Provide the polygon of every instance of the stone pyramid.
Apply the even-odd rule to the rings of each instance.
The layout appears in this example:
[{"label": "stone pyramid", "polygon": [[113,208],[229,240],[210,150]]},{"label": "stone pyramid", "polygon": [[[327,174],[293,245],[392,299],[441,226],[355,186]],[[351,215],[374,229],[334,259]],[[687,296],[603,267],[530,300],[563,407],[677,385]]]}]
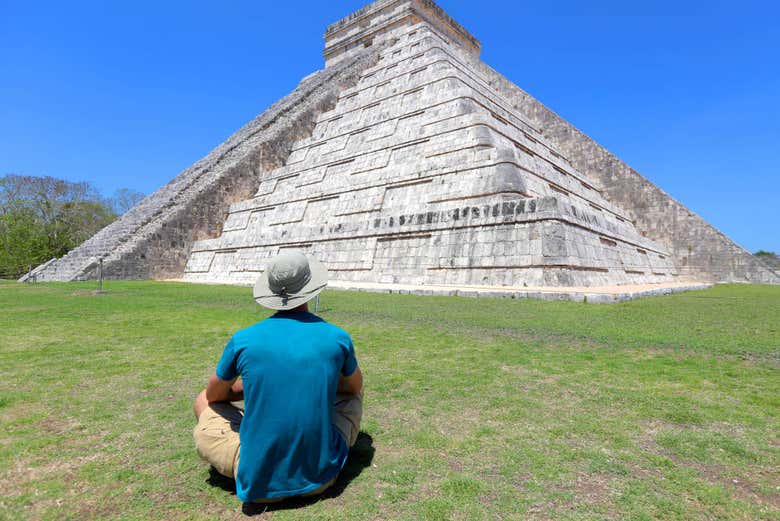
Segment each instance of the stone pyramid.
[{"label": "stone pyramid", "polygon": [[305,78],[296,90],[238,132],[230,140],[77,249],[40,270],[39,279],[69,280],[94,276],[97,259],[103,259],[105,275],[117,278],[175,277],[198,282],[253,283],[270,257],[285,249],[305,250],[325,262],[334,280],[355,284],[383,284],[540,287],[665,283],[680,280],[778,282],[778,277],[738,246],[479,60],[480,43],[430,0],[379,0],[326,28],[325,69]]}]

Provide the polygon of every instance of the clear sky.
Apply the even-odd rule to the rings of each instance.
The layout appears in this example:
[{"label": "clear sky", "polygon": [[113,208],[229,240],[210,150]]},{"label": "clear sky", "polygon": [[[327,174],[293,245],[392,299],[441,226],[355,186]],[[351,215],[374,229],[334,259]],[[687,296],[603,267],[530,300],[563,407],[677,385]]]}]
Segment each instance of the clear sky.
[{"label": "clear sky", "polygon": [[[0,174],[46,175],[92,182],[107,195],[122,186],[149,194],[205,154],[273,102],[290,92],[302,77],[323,66],[322,52],[324,26],[368,3],[360,0],[276,2],[266,1],[153,1],[113,2],[0,0]],[[558,1],[440,0],[439,4],[483,43],[483,60],[529,92],[747,249],[780,250],[780,4],[774,2],[660,1],[648,2],[562,0]]]}]

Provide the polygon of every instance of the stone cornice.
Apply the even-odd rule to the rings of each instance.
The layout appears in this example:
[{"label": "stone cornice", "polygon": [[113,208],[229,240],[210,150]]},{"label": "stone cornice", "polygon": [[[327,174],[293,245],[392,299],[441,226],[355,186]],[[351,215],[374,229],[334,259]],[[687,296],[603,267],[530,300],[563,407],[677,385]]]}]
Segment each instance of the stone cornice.
[{"label": "stone cornice", "polygon": [[325,33],[325,43],[324,56],[328,65],[335,62],[342,56],[359,47],[372,45],[374,39],[400,26],[426,22],[444,38],[476,56],[480,55],[481,45],[476,38],[447,14],[444,10],[431,0],[378,0],[328,26]]}]

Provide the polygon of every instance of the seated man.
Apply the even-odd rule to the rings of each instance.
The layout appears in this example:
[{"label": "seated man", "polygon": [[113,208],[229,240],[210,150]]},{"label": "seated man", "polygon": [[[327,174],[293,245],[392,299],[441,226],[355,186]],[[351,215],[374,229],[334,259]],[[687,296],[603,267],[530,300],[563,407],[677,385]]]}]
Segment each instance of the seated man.
[{"label": "seated man", "polygon": [[[226,346],[217,367],[206,388],[195,400],[194,409],[198,422],[194,430],[195,443],[199,454],[222,474],[236,480],[238,498],[246,502],[272,502],[288,497],[318,494],[334,483],[346,460],[349,447],[355,443],[362,414],[362,379],[350,335],[309,312],[307,303],[327,285],[327,270],[318,261],[299,252],[281,254],[270,262],[254,288],[254,298],[259,304],[278,311],[274,315],[234,334]],[[243,411],[229,402],[244,400]]]}]

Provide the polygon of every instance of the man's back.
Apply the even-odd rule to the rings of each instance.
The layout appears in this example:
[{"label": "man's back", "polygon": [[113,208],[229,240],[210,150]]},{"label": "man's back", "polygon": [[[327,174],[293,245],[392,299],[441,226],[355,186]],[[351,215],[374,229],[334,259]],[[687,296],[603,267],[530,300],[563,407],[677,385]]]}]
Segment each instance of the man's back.
[{"label": "man's back", "polygon": [[[285,251],[270,260],[255,284],[252,295],[258,304],[277,311],[275,315],[235,334],[225,348],[215,373],[211,375],[205,389],[194,398],[193,409],[197,422],[192,434],[198,454],[221,474],[236,479],[238,497],[244,501],[274,501],[289,497],[320,494],[334,483],[345,462],[349,448],[356,443],[362,417],[363,379],[349,334],[308,312],[308,303],[327,286],[327,269],[319,261],[299,251]],[[244,412],[230,403],[244,400]]]},{"label": "man's back", "polygon": [[240,429],[240,459],[236,475],[238,496],[244,501],[299,495],[317,489],[335,477],[345,462],[348,450],[347,443],[333,426],[333,406],[340,375],[348,376],[354,372],[357,365],[351,340],[346,332],[307,312],[301,311],[281,311],[269,318],[236,333],[226,347],[216,371],[218,378],[228,381],[240,375],[243,381],[245,410]]}]

